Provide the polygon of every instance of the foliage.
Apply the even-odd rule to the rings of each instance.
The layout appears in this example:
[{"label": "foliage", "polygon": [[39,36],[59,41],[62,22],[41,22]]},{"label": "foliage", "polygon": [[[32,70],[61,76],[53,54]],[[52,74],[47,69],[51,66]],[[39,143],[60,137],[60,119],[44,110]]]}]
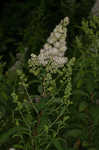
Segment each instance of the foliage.
[{"label": "foliage", "polygon": [[[18,49],[15,48],[17,52],[21,51],[22,54],[25,54],[24,48],[28,47],[28,51],[26,55],[26,62],[31,52],[38,54],[40,49],[44,43],[46,38],[52,30],[53,26],[62,18],[69,13],[70,15],[70,25],[68,35],[69,35],[68,40],[68,55],[71,59],[63,67],[51,69],[51,61],[48,62],[46,66],[39,65],[35,67],[30,64],[27,68],[27,63],[23,62],[22,66],[23,70],[18,70],[17,73],[13,71],[9,74],[9,70],[5,72],[5,64],[0,63],[0,149],[7,149],[13,147],[17,150],[52,150],[66,150],[64,149],[73,150],[98,150],[99,144],[98,140],[99,136],[99,111],[98,107],[99,101],[99,88],[98,86],[99,80],[99,18],[97,17],[87,17],[93,1],[86,0],[88,1],[81,0],[80,3],[76,1],[67,1],[61,0],[55,4],[56,0],[47,1],[41,0],[39,4],[36,2],[33,4],[31,0],[28,6],[25,2],[22,11],[22,15],[27,10],[30,15],[27,12],[27,17],[23,19],[23,23],[19,20],[18,24],[25,25],[20,27],[14,22],[17,25],[13,27],[13,33],[17,31],[16,29],[18,26],[18,35],[17,40],[9,39],[8,35],[5,39],[5,33],[8,33],[12,35],[10,23],[11,23],[13,19],[9,20],[8,29],[5,27],[1,24],[0,29],[0,36],[2,39],[1,44],[1,51],[5,50],[2,47],[5,46],[9,49],[9,43],[13,45],[16,44]],[[11,60],[7,67],[8,69],[16,60],[12,53],[10,55]],[[88,19],[82,21],[82,26],[80,23],[82,17],[86,17]],[[13,8],[18,7],[16,5],[7,11],[9,12]],[[80,8],[82,8],[79,14],[76,14]],[[88,12],[85,10],[89,4]],[[76,57],[76,62],[74,63],[75,59],[71,57]],[[36,8],[32,10],[32,5]],[[71,6],[68,11],[68,7]],[[15,76],[12,76],[14,72]],[[82,16],[80,19],[79,15]],[[75,39],[73,38],[77,35]],[[6,31],[3,30],[6,28]]]},{"label": "foliage", "polygon": [[[71,108],[71,113],[70,130],[69,132],[70,140],[72,136],[75,140],[74,141],[74,147],[78,145],[76,144],[79,143],[78,146],[86,147],[89,150],[91,146],[95,148],[93,149],[98,149],[98,142],[97,140],[99,135],[98,128],[98,120],[99,122],[98,114],[98,110],[99,88],[98,84],[99,82],[99,33],[99,18],[97,17],[93,17],[89,19],[89,21],[84,20],[82,21],[82,25],[80,28],[80,35],[76,37],[74,42],[73,49],[73,56],[76,56],[76,61],[75,66],[73,70],[73,83],[72,81],[73,87],[73,94],[72,96],[73,104]],[[74,137],[74,132],[79,133],[75,138]],[[74,130],[78,130],[77,132]],[[73,131],[71,131],[72,128]]]},{"label": "foliage", "polygon": [[[2,63],[2,56],[0,59],[0,141],[3,141],[3,137],[4,138],[8,139],[7,138],[10,133],[10,130],[9,133],[6,133],[6,136],[1,137],[1,133],[2,135],[4,131],[5,132],[10,128],[12,127],[12,111],[14,107],[13,108],[13,104],[11,98],[11,93],[13,90],[16,84],[16,80],[13,81],[13,82],[8,79],[8,77],[7,72],[5,75],[4,73],[4,69],[5,63]],[[6,144],[5,143],[4,149],[6,148]],[[0,144],[0,150],[1,148],[1,142]]]},{"label": "foliage", "polygon": [[[30,85],[27,78],[21,71],[17,71],[20,78],[19,86],[16,90],[16,91],[12,93],[13,101],[14,105],[15,103],[13,114],[13,124],[14,128],[9,129],[6,133],[1,134],[0,143],[2,145],[2,149],[5,142],[10,143],[10,141],[14,141],[13,142],[12,146],[16,148],[27,149],[45,149],[49,149],[53,148],[62,149],[63,145],[67,142],[62,139],[62,135],[66,126],[67,126],[67,122],[69,118],[69,106],[71,103],[69,98],[71,94],[71,79],[72,67],[74,60],[75,59],[71,59],[66,66],[59,70],[57,68],[56,73],[52,73],[48,71],[48,66],[45,68],[41,68],[41,72],[40,73],[36,78],[37,78],[34,82],[36,85],[39,80],[39,83],[37,87],[37,93],[35,90],[35,95],[30,95],[29,92],[29,87],[31,86],[31,82]],[[20,86],[23,91],[19,90]],[[57,87],[59,87],[58,90],[57,89],[56,91]],[[17,138],[17,143],[16,141]]]}]

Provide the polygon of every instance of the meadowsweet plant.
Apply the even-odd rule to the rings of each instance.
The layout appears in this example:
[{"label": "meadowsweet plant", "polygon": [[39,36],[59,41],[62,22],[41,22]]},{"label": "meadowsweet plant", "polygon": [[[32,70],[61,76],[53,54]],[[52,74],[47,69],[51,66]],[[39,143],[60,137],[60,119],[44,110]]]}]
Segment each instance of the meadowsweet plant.
[{"label": "meadowsweet plant", "polygon": [[[70,97],[72,93],[72,86],[71,81],[72,69],[73,63],[74,65],[75,57],[68,61],[68,58],[64,56],[67,49],[66,44],[66,37],[67,29],[66,27],[69,22],[69,21],[68,17],[65,17],[56,27],[48,38],[46,43],[40,51],[40,53],[37,57],[35,54],[31,54],[31,57],[28,62],[29,64],[29,69],[31,74],[35,76],[34,82],[32,81],[34,85],[34,86],[31,85],[31,82],[28,82],[28,78],[26,76],[22,71],[18,70],[17,72],[20,79],[19,86],[24,89],[24,94],[20,94],[16,91],[12,92],[13,101],[16,105],[16,112],[19,113],[20,118],[16,120],[16,124],[19,128],[20,127],[22,123],[26,132],[20,132],[16,135],[22,138],[17,146],[17,147],[20,145],[24,147],[23,149],[26,149],[26,146],[28,150],[31,146],[34,150],[41,150],[46,149],[50,150],[51,148],[62,149],[64,144],[66,145],[66,141],[64,139],[63,141],[63,136],[62,136],[67,125],[67,122],[69,118],[69,105],[72,104]],[[33,92],[37,87],[37,92],[36,90],[33,95],[30,90],[30,88]],[[13,144],[12,146],[16,148]]]},{"label": "meadowsweet plant", "polygon": [[[66,26],[67,26],[69,22],[69,18],[67,17],[66,17],[62,20],[61,20],[60,24],[56,26],[52,33],[50,35],[43,47],[40,51],[40,53],[37,57],[36,55],[32,53],[31,55],[31,59],[29,59],[28,64],[29,62],[30,72],[31,72],[35,75],[38,75],[39,78],[39,79],[43,80],[43,91],[45,91],[45,88],[48,92],[49,90],[51,95],[56,87],[55,79],[56,81],[56,75],[54,80],[52,80],[52,74],[56,73],[60,74],[58,68],[63,68],[64,64],[66,64],[68,62],[68,58],[64,56],[67,49],[66,42],[67,29]],[[42,72],[42,66],[43,68],[43,74],[40,74]],[[51,86],[50,88],[50,84],[52,86],[53,84],[53,89]],[[64,70],[60,70],[63,71],[64,73]],[[63,74],[62,71],[61,74]],[[40,75],[39,77],[39,73]]]}]

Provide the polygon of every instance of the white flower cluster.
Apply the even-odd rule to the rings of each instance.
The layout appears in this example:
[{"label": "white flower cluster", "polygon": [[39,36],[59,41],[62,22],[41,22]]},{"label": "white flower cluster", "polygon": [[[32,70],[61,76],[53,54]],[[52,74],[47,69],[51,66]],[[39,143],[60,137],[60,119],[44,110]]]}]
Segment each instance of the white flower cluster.
[{"label": "white flower cluster", "polygon": [[37,57],[35,54],[31,54],[31,58],[32,64],[40,64],[44,66],[46,66],[47,65],[49,60],[52,60],[54,66],[56,66],[60,67],[64,65],[66,62],[67,64],[67,59],[68,61],[67,57],[64,57],[64,54],[67,49],[66,44],[66,40],[65,42],[66,38],[67,31],[66,26],[68,25],[69,21],[68,17],[66,17],[62,20],[61,20],[60,24],[56,26],[56,27],[50,35],[48,39],[47,40],[46,44],[44,44],[43,49],[40,50],[40,53]]}]

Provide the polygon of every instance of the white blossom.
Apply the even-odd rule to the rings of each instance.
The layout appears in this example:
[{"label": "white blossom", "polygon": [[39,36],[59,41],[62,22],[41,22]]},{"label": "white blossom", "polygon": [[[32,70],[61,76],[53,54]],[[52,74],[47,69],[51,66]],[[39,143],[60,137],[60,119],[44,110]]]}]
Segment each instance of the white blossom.
[{"label": "white blossom", "polygon": [[44,51],[46,50],[42,49],[41,48],[40,53],[44,53]]},{"label": "white blossom", "polygon": [[56,37],[49,37],[47,41],[49,44],[52,44],[57,40]]},{"label": "white blossom", "polygon": [[38,57],[36,55],[32,53],[31,56],[33,58]]},{"label": "white blossom", "polygon": [[52,64],[59,67],[63,66],[66,62],[67,64],[67,59],[68,61],[67,57],[64,57],[65,51],[67,50],[66,43],[67,29],[66,27],[69,22],[69,21],[68,17],[66,17],[62,20],[61,20],[60,24],[56,26],[56,27],[50,35],[43,47],[44,48],[40,50],[40,53],[37,57],[35,54],[31,54],[31,61],[35,61],[34,64],[36,63],[40,64],[44,66],[46,66],[49,60],[52,59],[53,61],[53,63]]},{"label": "white blossom", "polygon": [[59,48],[60,46],[60,42],[55,42],[54,45],[54,47]]},{"label": "white blossom", "polygon": [[56,48],[54,46],[51,50],[50,48],[50,55],[53,56],[58,55],[58,51],[60,51]]},{"label": "white blossom", "polygon": [[44,50],[47,50],[51,48],[51,44],[50,46],[47,42],[44,46]]},{"label": "white blossom", "polygon": [[63,64],[67,63],[68,59],[67,57],[60,57],[54,56],[53,58],[55,65],[63,66]]},{"label": "white blossom", "polygon": [[59,39],[61,37],[61,33],[57,32],[54,33],[56,38]]},{"label": "white blossom", "polygon": [[64,46],[62,47],[60,47],[60,52],[64,52],[68,49]]}]

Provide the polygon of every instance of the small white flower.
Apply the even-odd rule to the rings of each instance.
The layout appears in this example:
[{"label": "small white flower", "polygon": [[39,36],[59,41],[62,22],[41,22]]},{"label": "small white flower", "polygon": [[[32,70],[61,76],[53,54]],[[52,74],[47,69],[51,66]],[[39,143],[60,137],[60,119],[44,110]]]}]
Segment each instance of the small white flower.
[{"label": "small white flower", "polygon": [[60,42],[55,42],[54,45],[57,49],[58,48],[60,47]]},{"label": "small white flower", "polygon": [[54,32],[51,32],[50,37],[53,38],[54,36]]},{"label": "small white flower", "polygon": [[64,56],[64,52],[62,52],[58,53],[59,58],[60,57],[63,57]]},{"label": "small white flower", "polygon": [[59,42],[61,46],[66,45],[66,43],[65,39],[60,39]]},{"label": "small white flower", "polygon": [[44,56],[47,57],[50,55],[51,51],[51,49],[50,49],[46,51],[45,50]]},{"label": "small white flower", "polygon": [[61,37],[61,33],[57,32],[54,33],[56,38],[59,39]]},{"label": "small white flower", "polygon": [[70,18],[66,17],[65,16],[64,21],[66,24],[69,24],[69,19]]},{"label": "small white flower", "polygon": [[53,56],[57,55],[59,50],[57,48],[53,47],[51,50],[50,55]]},{"label": "small white flower", "polygon": [[44,58],[39,55],[38,58],[39,63],[42,64],[44,63]]},{"label": "small white flower", "polygon": [[53,58],[56,64],[58,65],[62,65],[68,62],[66,61],[68,60],[67,57],[58,57],[56,56]]},{"label": "small white flower", "polygon": [[36,55],[32,53],[31,56],[32,57],[34,58],[37,57]]},{"label": "small white flower", "polygon": [[64,33],[63,32],[63,28],[61,24],[59,24],[59,26],[58,24],[54,30],[54,32]]},{"label": "small white flower", "polygon": [[61,40],[64,40],[66,38],[65,33],[61,36]]},{"label": "small white flower", "polygon": [[44,46],[44,49],[47,50],[50,48],[49,44],[47,42]]},{"label": "small white flower", "polygon": [[67,50],[66,46],[64,46],[60,48],[60,52],[65,52]]},{"label": "small white flower", "polygon": [[44,53],[44,51],[46,50],[42,49],[41,48],[40,53]]},{"label": "small white flower", "polygon": [[58,32],[63,33],[63,29],[62,25],[59,25],[58,28]]},{"label": "small white flower", "polygon": [[50,36],[47,41],[48,41],[49,44],[52,44],[57,40],[56,37],[51,38]]}]

